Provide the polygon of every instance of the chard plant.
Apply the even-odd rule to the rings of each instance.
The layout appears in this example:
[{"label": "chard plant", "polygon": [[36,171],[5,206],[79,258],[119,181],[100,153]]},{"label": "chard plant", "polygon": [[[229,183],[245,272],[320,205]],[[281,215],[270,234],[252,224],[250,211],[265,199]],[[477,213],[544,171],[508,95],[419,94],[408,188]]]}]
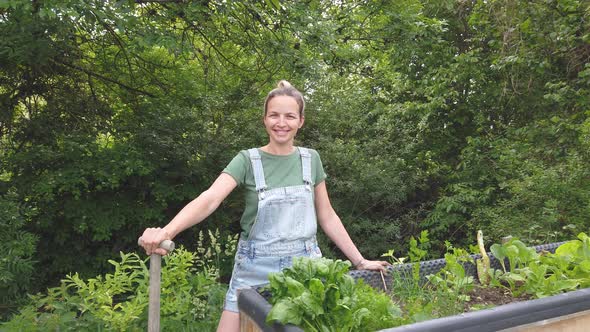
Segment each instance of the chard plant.
[{"label": "chard plant", "polygon": [[306,331],[371,331],[399,325],[400,310],[390,299],[386,294],[379,292],[361,281],[357,282],[347,273],[350,267],[350,262],[323,258],[313,259],[302,257],[294,257],[292,266],[278,273],[273,273],[269,275],[272,308],[267,317],[267,322],[272,323],[276,321],[285,324],[292,324],[300,326]]},{"label": "chard plant", "polygon": [[517,272],[524,277],[520,291],[535,295],[537,297],[543,297],[574,290],[581,287],[590,287],[590,238],[584,233],[579,233],[578,239],[566,242],[557,248],[554,254],[546,253],[538,257],[539,259],[531,262],[525,267],[524,267]]}]

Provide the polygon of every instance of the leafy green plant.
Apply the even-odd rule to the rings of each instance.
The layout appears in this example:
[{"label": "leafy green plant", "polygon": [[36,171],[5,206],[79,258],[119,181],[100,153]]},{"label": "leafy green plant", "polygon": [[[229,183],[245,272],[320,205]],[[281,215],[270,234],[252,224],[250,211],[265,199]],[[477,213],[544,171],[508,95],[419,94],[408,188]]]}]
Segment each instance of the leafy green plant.
[{"label": "leafy green plant", "polygon": [[[403,313],[402,320],[402,324],[405,324],[425,320],[436,317],[435,308],[434,303],[440,302],[440,297],[436,290],[427,283],[422,280],[416,272],[419,271],[420,264],[416,262],[411,265],[411,273],[401,270],[394,269],[391,273],[392,284],[390,286],[392,300],[401,307]],[[388,252],[383,254],[382,257],[388,257],[389,261],[394,265],[402,265],[408,257],[396,257],[394,254],[394,249],[390,249]]]},{"label": "leafy green plant", "polygon": [[[419,262],[413,263],[411,275],[400,271],[394,271],[392,277],[391,296],[394,301],[399,304],[404,313],[402,319],[405,324],[455,314],[463,310],[463,303],[469,299],[468,294],[473,287],[474,282],[473,277],[467,276],[463,264],[471,259],[466,251],[456,248],[447,242],[447,252],[445,256],[446,266],[434,275],[427,275],[425,281],[417,277],[413,266],[420,266]],[[390,256],[391,251],[384,256]]]},{"label": "leafy green plant", "polygon": [[33,258],[35,251],[35,247],[38,241],[38,237],[26,230],[25,226],[26,214],[26,209],[20,208],[14,190],[11,190],[4,195],[0,195],[0,235],[0,320],[8,316],[11,312],[16,310],[19,304],[23,302],[24,295],[30,288],[34,274],[34,269],[35,261]]},{"label": "leafy green plant", "polygon": [[380,256],[383,257],[387,257],[389,261],[392,265],[396,265],[403,264],[407,258],[408,257],[398,257],[394,255],[395,251],[394,249],[390,249],[385,253]]},{"label": "leafy green plant", "polygon": [[[430,245],[427,231],[422,231],[418,240],[411,238],[409,244],[409,254],[412,262],[411,275],[401,270],[395,270],[392,276],[391,295],[393,300],[400,305],[404,313],[403,319],[405,324],[453,314],[461,311],[463,302],[468,300],[468,292],[472,289],[474,281],[472,276],[466,276],[463,264],[471,260],[467,251],[453,247],[450,243],[446,242],[447,253],[445,254],[446,266],[434,275],[429,275],[424,279],[420,278],[420,261],[427,256]],[[401,264],[406,258],[395,258],[393,248],[381,256],[388,257],[393,264]]]},{"label": "leafy green plant", "polygon": [[568,278],[560,269],[555,266],[547,265],[540,262],[530,262],[527,266],[518,270],[518,273],[523,276],[521,285],[514,293],[518,296],[521,292],[525,292],[539,298],[574,290],[578,288],[580,284],[579,280]]},{"label": "leafy green plant", "polygon": [[295,257],[293,261],[293,266],[278,273],[269,274],[272,308],[267,318],[267,322],[271,323],[275,321],[302,326],[307,331],[367,331],[394,326],[400,314],[399,308],[393,304],[387,295],[380,293],[371,287],[360,282],[356,282],[347,273],[350,267],[350,262],[346,261],[325,259],[312,259],[304,257]]},{"label": "leafy green plant", "polygon": [[578,234],[578,239],[569,241],[557,248],[555,254],[542,256],[541,259],[543,262],[557,266],[562,271],[570,278],[581,278],[581,287],[590,287],[590,265],[590,237],[585,233],[583,232]]},{"label": "leafy green plant", "polygon": [[[147,329],[148,279],[149,273],[144,260],[134,253],[120,253],[120,260],[108,260],[114,268],[114,272],[83,280],[76,272],[62,280],[60,287],[49,288],[46,295],[37,294],[31,297],[31,303],[21,309],[19,314],[3,325],[2,329],[13,330],[64,330],[68,331],[91,330],[139,331]],[[161,286],[161,327],[166,330],[209,331],[214,330],[220,317],[223,300],[228,285],[218,283],[219,271],[216,262],[235,251],[235,237],[230,237],[225,241],[220,241],[217,233],[213,232],[208,235],[217,245],[211,250],[186,251],[182,246],[163,258]]]},{"label": "leafy green plant", "polygon": [[584,233],[580,233],[577,240],[571,240],[559,246],[556,250],[554,254],[549,253],[539,256],[537,260],[531,261],[525,266],[515,270],[506,276],[507,279],[515,280],[520,282],[520,287],[517,288],[516,293],[525,292],[532,294],[539,298],[577,289],[577,288],[590,286],[590,238]]},{"label": "leafy green plant", "polygon": [[[46,297],[39,294],[32,297],[32,303],[21,309],[21,313],[2,326],[9,330],[13,329],[38,330],[50,329],[57,330],[74,330],[84,327],[98,327],[116,330],[132,329],[147,305],[147,269],[143,260],[133,253],[126,254],[121,253],[120,261],[111,261],[115,268],[115,273],[82,280],[77,273],[68,276],[62,281],[61,286],[48,289]],[[118,296],[124,296],[117,304],[113,299]],[[137,288],[137,293],[131,292]]]},{"label": "leafy green plant", "polygon": [[473,289],[474,281],[473,276],[466,275],[465,269],[463,264],[467,262],[473,263],[473,259],[470,257],[468,252],[463,249],[453,247],[447,240],[446,244],[448,252],[444,255],[446,265],[440,271],[433,275],[427,277],[434,287],[438,288],[443,291],[449,293],[454,298],[464,301],[468,301],[470,297],[466,294]]},{"label": "leafy green plant", "polygon": [[[540,255],[531,248],[526,247],[522,242],[514,238],[504,244],[494,244],[491,249],[495,257],[499,259],[504,273],[494,270],[493,275],[496,280],[493,284],[497,286],[502,286],[497,280],[506,282],[514,295],[518,296],[523,293],[531,294],[537,297],[544,297],[590,285],[589,279],[590,255],[588,236],[584,233],[580,233],[577,240],[568,241],[557,248],[554,254],[545,252]],[[505,267],[504,258],[509,261],[509,270]]]},{"label": "leafy green plant", "polygon": [[526,246],[523,242],[516,238],[511,238],[508,242],[501,244],[493,244],[490,248],[492,253],[499,261],[505,273],[508,272],[504,261],[507,257],[509,264],[509,269],[512,270],[519,268],[534,260],[538,259],[538,255],[534,249]]},{"label": "leafy green plant", "polygon": [[428,254],[427,250],[430,246],[428,235],[428,230],[421,231],[420,236],[417,241],[414,237],[410,237],[408,256],[410,257],[410,261],[414,263],[412,267],[412,275],[415,281],[419,281],[420,277],[420,266],[419,262]]}]

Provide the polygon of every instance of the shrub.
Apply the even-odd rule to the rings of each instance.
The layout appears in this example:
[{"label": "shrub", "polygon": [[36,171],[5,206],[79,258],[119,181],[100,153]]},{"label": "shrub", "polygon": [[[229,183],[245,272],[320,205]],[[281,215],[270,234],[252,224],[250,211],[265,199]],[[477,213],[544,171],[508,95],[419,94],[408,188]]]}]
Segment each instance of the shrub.
[{"label": "shrub", "polygon": [[0,197],[0,229],[2,229],[0,235],[0,307],[7,308],[0,311],[0,316],[2,319],[9,314],[10,309],[16,307],[22,300],[22,295],[28,291],[31,284],[34,264],[32,257],[35,251],[35,246],[37,241],[37,237],[23,229],[25,224],[25,219],[21,210],[16,202],[13,194],[9,191],[8,193]]},{"label": "shrub", "polygon": [[[50,330],[64,330],[69,331],[90,330],[141,331],[146,330],[147,322],[149,272],[145,260],[135,253],[120,253],[120,260],[108,260],[116,271],[85,280],[76,273],[67,276],[61,283],[60,287],[50,288],[45,296],[40,294],[31,297],[31,303],[21,308],[20,312],[1,328],[11,331]],[[211,241],[218,244],[210,250],[199,250],[191,252],[181,247],[165,257],[162,268],[161,293],[161,328],[165,330],[201,331],[214,330],[221,313],[222,304],[227,286],[218,282],[219,269],[215,262],[225,255],[231,255],[235,249],[236,237],[230,237],[222,244],[213,232],[209,232]]]}]

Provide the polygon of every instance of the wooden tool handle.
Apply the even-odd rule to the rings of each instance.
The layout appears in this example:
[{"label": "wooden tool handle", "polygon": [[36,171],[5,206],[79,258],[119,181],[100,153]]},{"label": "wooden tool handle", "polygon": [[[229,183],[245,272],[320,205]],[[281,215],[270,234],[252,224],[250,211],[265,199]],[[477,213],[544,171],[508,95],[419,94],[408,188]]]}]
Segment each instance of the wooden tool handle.
[{"label": "wooden tool handle", "polygon": [[[161,256],[157,254],[153,253],[150,257],[149,282],[149,294],[148,317],[148,332],[160,332],[160,294],[161,272]],[[174,250],[175,246],[174,242],[170,240],[164,240],[159,245],[159,247],[169,252]],[[141,236],[138,240],[138,245],[142,245],[142,239]]]}]

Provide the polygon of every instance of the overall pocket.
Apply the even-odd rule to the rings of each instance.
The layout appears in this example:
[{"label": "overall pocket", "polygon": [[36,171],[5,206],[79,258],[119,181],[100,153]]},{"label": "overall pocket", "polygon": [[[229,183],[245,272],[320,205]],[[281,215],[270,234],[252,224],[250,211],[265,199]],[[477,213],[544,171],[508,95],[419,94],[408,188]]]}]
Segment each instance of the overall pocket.
[{"label": "overall pocket", "polygon": [[297,239],[303,236],[306,211],[308,208],[304,197],[291,196],[265,202],[263,209],[263,213],[258,215],[262,217],[259,221],[259,227],[258,232],[266,239],[279,238],[288,240]]}]

